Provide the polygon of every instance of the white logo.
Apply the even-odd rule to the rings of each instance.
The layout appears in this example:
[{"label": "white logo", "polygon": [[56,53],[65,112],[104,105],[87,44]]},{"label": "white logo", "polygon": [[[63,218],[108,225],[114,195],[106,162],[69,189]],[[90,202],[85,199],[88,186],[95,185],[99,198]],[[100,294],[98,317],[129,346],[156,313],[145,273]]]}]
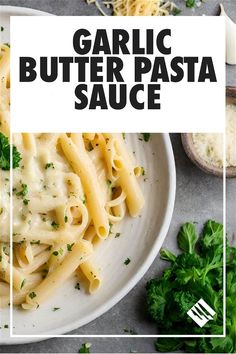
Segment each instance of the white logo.
[{"label": "white logo", "polygon": [[213,316],[217,313],[201,298],[187,313],[201,328],[210,320],[213,320]]}]

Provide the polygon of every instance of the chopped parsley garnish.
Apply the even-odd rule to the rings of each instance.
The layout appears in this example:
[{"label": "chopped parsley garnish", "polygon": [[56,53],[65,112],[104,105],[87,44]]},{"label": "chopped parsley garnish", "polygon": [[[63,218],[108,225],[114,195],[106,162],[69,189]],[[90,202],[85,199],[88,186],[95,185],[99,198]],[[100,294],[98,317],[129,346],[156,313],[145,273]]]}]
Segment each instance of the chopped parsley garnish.
[{"label": "chopped parsley garnish", "polygon": [[49,162],[51,163],[48,163],[45,165],[45,169],[49,169],[50,168],[54,169],[55,168],[53,162]]},{"label": "chopped parsley garnish", "polygon": [[111,223],[109,223],[109,235],[113,233],[112,230],[113,224]]},{"label": "chopped parsley garnish", "polygon": [[174,7],[172,11],[172,15],[175,16],[179,15],[181,12],[181,11],[178,7]]},{"label": "chopped parsley garnish", "polygon": [[[10,170],[10,146],[8,138],[4,135],[5,134],[0,133],[0,168],[3,170]],[[13,144],[12,153],[12,164],[13,168],[15,168],[19,167],[19,163],[21,159],[21,156],[16,147]]]},{"label": "chopped parsley garnish", "polygon": [[72,249],[74,245],[74,243],[70,244],[67,244],[67,249],[69,252],[73,250]]},{"label": "chopped parsley garnish", "polygon": [[141,168],[141,175],[144,176],[145,176],[145,170],[142,166]]},{"label": "chopped parsley garnish", "polygon": [[116,233],[115,238],[121,237],[120,236],[121,234],[120,233]]},{"label": "chopped parsley garnish", "polygon": [[75,285],[75,289],[80,290],[80,283],[79,282]]},{"label": "chopped parsley garnish", "polygon": [[59,310],[60,308],[59,307],[55,307],[51,310],[54,312]]},{"label": "chopped parsley garnish", "polygon": [[124,262],[125,265],[128,265],[131,261],[128,257]]},{"label": "chopped parsley garnish", "polygon": [[30,201],[31,200],[25,199],[24,198],[23,203],[24,205],[28,205],[28,204]]},{"label": "chopped parsley garnish", "polygon": [[1,27],[1,32],[5,31],[4,30],[4,27],[2,25]]},{"label": "chopped parsley garnish", "polygon": [[142,133],[144,141],[147,142],[149,141],[151,134],[149,133]]},{"label": "chopped parsley garnish", "polygon": [[51,225],[56,231],[59,227],[59,224],[54,221],[52,221]]},{"label": "chopped parsley garnish", "polygon": [[194,8],[196,4],[196,0],[186,0],[186,7],[190,8]]},{"label": "chopped parsley garnish", "polygon": [[40,240],[34,241],[36,240],[34,240],[30,242],[30,244],[34,244],[39,245],[40,244]]},{"label": "chopped parsley garnish", "polygon": [[79,198],[81,199],[83,204],[86,204],[86,196],[83,197],[85,198]]},{"label": "chopped parsley garnish", "polygon": [[26,280],[27,279],[24,279],[21,284],[20,288],[22,289],[25,284]]},{"label": "chopped parsley garnish", "polygon": [[5,329],[8,329],[9,327],[6,323],[4,326]]},{"label": "chopped parsley garnish", "polygon": [[64,222],[67,223],[68,221],[68,216],[66,214],[64,217]]},{"label": "chopped parsley garnish", "polygon": [[28,191],[28,186],[25,184],[21,184],[21,186],[22,190],[16,193],[17,196],[20,196],[25,197],[27,195]]},{"label": "chopped parsley garnish", "polygon": [[63,250],[61,247],[59,250],[55,251],[52,253],[54,256],[58,256],[59,254],[62,255],[63,254]]},{"label": "chopped parsley garnish", "polygon": [[32,299],[36,297],[36,296],[35,292],[31,292],[30,294],[29,292],[29,297]]},{"label": "chopped parsley garnish", "polygon": [[137,335],[137,332],[132,329],[125,328],[123,329],[124,333],[127,333],[131,335]]},{"label": "chopped parsley garnish", "polygon": [[90,353],[90,351],[91,343],[86,343],[82,344],[82,345],[80,349],[79,349],[78,353]]},{"label": "chopped parsley garnish", "polygon": [[126,136],[125,133],[122,133],[122,136],[125,141]]},{"label": "chopped parsley garnish", "polygon": [[185,0],[186,4],[186,7],[191,8],[199,7],[201,4],[202,3],[206,1],[204,0]]}]

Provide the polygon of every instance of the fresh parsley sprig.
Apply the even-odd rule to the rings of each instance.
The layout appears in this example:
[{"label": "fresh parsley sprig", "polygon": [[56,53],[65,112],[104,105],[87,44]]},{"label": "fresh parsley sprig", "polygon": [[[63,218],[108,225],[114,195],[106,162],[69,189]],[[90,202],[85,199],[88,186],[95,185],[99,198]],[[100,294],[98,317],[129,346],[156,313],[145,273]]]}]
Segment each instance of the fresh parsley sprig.
[{"label": "fresh parsley sprig", "polygon": [[83,343],[81,347],[78,352],[79,353],[90,353],[90,351],[91,343]]},{"label": "fresh parsley sprig", "polygon": [[[8,138],[2,133],[0,133],[0,168],[3,170],[10,170],[10,146]],[[12,153],[12,164],[13,168],[15,168],[19,167],[20,159],[21,161],[21,156],[16,147],[13,144]]]},{"label": "fresh parsley sprig", "polygon": [[[153,279],[148,282],[146,288],[147,310],[152,319],[156,322],[158,329],[158,333],[171,334],[204,334],[218,335],[223,333],[223,225],[214,221],[210,220],[205,224],[200,238],[197,234],[194,223],[187,223],[182,226],[177,236],[178,245],[182,252],[177,256],[165,249],[161,249],[161,258],[171,263],[170,266],[165,270],[160,278]],[[157,352],[169,352],[182,351],[200,353],[236,353],[236,248],[229,246],[228,241],[226,247],[227,291],[227,295],[226,299],[227,307],[227,315],[226,319],[227,335],[225,338],[191,338],[191,340],[184,338],[159,338],[155,344]],[[215,310],[216,314],[213,319],[206,324],[203,328],[199,328],[187,314],[187,312],[201,297]]]}]

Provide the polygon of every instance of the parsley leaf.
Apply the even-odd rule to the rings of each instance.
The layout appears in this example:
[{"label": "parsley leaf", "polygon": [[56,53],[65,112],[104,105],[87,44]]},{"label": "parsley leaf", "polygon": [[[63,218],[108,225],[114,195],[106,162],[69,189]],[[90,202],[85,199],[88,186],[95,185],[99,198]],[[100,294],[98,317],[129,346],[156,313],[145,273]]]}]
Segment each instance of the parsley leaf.
[{"label": "parsley leaf", "polygon": [[131,261],[128,257],[124,262],[125,265],[128,265]]},{"label": "parsley leaf", "polygon": [[31,292],[30,294],[29,292],[29,297],[32,299],[36,297],[37,295],[36,296],[35,292]]},{"label": "parsley leaf", "polygon": [[189,253],[193,253],[194,251],[197,238],[196,230],[194,224],[190,223],[185,223],[180,229],[180,230],[177,237],[178,243],[179,248],[183,251]]},{"label": "parsley leaf", "polygon": [[54,312],[58,311],[60,308],[59,307],[55,307],[51,310]]},{"label": "parsley leaf", "polygon": [[78,281],[75,286],[75,289],[80,290],[80,283]]},{"label": "parsley leaf", "polygon": [[49,162],[51,163],[46,163],[45,168],[46,170],[50,168],[54,169],[55,168],[53,162]]},{"label": "parsley leaf", "polygon": [[22,280],[20,288],[21,290],[24,286],[26,281],[26,279],[23,279],[23,282]]},{"label": "parsley leaf", "polygon": [[167,250],[162,248],[160,251],[160,253],[161,259],[173,262],[175,262],[176,258],[176,256],[174,254]]},{"label": "parsley leaf", "polygon": [[181,12],[181,11],[178,7],[174,7],[172,11],[172,15],[175,16],[179,15]]},{"label": "parsley leaf", "polygon": [[82,344],[82,345],[80,349],[79,349],[78,353],[90,353],[90,351],[91,343],[86,343]]},{"label": "parsley leaf", "polygon": [[186,7],[190,8],[194,8],[196,4],[196,0],[186,0]]},{"label": "parsley leaf", "polygon": [[25,199],[24,198],[23,203],[24,205],[28,205],[28,204],[30,201],[31,200]]},{"label": "parsley leaf", "polygon": [[67,244],[67,248],[68,252],[71,252],[74,245],[74,243],[70,244]]},{"label": "parsley leaf", "polygon": [[149,133],[142,133],[144,141],[147,142],[149,141],[151,134]]},{"label": "parsley leaf", "polygon": [[[10,146],[8,138],[4,135],[5,134],[0,133],[0,168],[3,170],[10,170]],[[12,155],[12,164],[13,168],[15,168],[19,167],[20,159],[21,161],[21,156],[16,147],[13,144]]]},{"label": "parsley leaf", "polygon": [[60,225],[56,222],[54,221],[52,221],[51,224],[52,228],[56,230],[58,229]]},{"label": "parsley leaf", "polygon": [[18,192],[17,191],[16,195],[19,196],[25,197],[28,193],[28,187],[27,185],[22,183],[21,186],[22,189]]}]

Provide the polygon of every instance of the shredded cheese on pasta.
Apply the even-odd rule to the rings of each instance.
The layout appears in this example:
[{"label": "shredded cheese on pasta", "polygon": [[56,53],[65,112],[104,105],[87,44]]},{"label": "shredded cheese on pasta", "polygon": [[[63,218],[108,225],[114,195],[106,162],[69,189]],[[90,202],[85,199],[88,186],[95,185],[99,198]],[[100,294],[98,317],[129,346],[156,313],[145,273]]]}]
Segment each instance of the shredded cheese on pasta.
[{"label": "shredded cheese on pasta", "polygon": [[[107,8],[112,8],[113,15],[118,16],[167,16],[171,14],[173,10],[177,8],[174,2],[170,1],[156,0],[104,0],[103,3]],[[102,8],[100,4],[97,0],[87,0],[87,4],[95,4],[100,12],[105,16],[107,15]]]}]

